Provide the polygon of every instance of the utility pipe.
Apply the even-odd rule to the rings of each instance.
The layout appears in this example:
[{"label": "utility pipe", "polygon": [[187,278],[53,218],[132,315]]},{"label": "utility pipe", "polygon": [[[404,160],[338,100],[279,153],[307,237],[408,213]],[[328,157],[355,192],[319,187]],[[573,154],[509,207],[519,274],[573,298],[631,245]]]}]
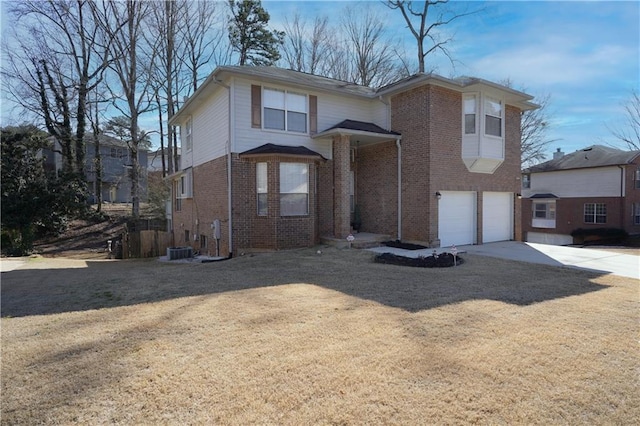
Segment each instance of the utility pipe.
[{"label": "utility pipe", "polygon": [[228,242],[229,251],[228,258],[233,257],[233,240],[232,195],[232,149],[231,145],[232,135],[232,127],[231,123],[233,111],[232,104],[231,87],[219,80],[215,79],[212,81],[216,84],[226,88],[228,92],[228,129],[227,152],[227,190],[228,212],[228,224],[229,244]]},{"label": "utility pipe", "polygon": [[398,192],[397,196],[398,200],[397,215],[398,213],[397,224],[398,229],[397,234],[397,239],[401,241],[402,239],[402,181],[401,177],[402,169],[402,162],[400,138],[396,138],[396,142],[398,162],[397,166],[398,184]]}]

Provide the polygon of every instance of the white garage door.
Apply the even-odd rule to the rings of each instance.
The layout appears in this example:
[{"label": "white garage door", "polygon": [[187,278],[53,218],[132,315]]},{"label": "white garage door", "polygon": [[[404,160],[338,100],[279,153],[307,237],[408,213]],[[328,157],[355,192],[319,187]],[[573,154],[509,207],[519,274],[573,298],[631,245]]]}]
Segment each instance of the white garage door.
[{"label": "white garage door", "polygon": [[441,198],[439,201],[439,215],[438,232],[441,247],[447,247],[453,245],[465,245],[475,243],[476,225],[476,192],[450,191],[441,191]]},{"label": "white garage door", "polygon": [[506,192],[483,192],[482,226],[483,236],[483,243],[499,241],[504,241],[513,239],[513,194]]}]

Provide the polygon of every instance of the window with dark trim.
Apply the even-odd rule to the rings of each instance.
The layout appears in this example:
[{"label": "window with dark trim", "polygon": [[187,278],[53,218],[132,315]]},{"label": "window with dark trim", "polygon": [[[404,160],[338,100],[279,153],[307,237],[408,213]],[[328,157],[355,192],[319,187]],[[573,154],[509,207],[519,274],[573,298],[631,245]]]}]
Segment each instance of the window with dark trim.
[{"label": "window with dark trim", "polygon": [[640,189],[640,167],[638,167],[638,168],[635,172],[634,186],[636,189]]},{"label": "window with dark trim", "polygon": [[584,223],[605,224],[607,217],[606,204],[602,203],[584,203]]},{"label": "window with dark trim", "polygon": [[640,225],[640,203],[634,203],[633,207],[634,211],[633,218],[633,224],[636,225]]}]

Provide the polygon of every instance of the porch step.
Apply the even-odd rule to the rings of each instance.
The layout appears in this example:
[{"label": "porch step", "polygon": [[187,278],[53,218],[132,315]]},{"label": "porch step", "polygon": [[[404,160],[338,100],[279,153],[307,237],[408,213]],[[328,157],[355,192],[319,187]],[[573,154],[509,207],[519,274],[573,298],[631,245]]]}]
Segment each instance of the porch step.
[{"label": "porch step", "polygon": [[[388,235],[368,233],[353,233],[354,239],[351,244],[351,248],[362,249],[367,249],[381,246],[383,241],[388,241],[392,238]],[[331,237],[321,237],[321,243],[339,248],[349,248],[349,243],[346,239]]]}]

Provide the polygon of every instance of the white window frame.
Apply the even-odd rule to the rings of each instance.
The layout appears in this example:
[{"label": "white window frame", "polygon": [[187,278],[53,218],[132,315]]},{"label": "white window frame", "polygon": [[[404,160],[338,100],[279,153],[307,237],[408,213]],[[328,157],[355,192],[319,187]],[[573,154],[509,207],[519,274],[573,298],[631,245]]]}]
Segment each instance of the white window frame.
[{"label": "white window frame", "polygon": [[179,197],[177,198],[185,199],[193,197],[193,169],[188,167],[180,177],[177,184]]},{"label": "white window frame", "polygon": [[[309,102],[308,95],[303,93],[270,87],[263,87],[261,112],[262,116],[262,129],[265,130],[291,133],[302,134],[309,134]],[[267,121],[265,111],[267,109],[281,111],[283,112],[284,120],[282,127],[270,125]],[[304,114],[304,131],[290,129],[290,113],[300,114]],[[268,92],[275,92],[282,93],[282,102],[270,102]],[[294,106],[295,97],[304,97],[303,107],[304,111],[301,111],[299,106],[296,110]]]},{"label": "white window frame", "polygon": [[[532,203],[532,227],[537,228],[543,228],[552,229],[556,227],[556,210],[557,206],[555,200],[534,200]],[[544,217],[536,215],[537,213],[542,212],[542,209],[538,209],[537,206],[544,206]]]},{"label": "white window frame", "polygon": [[[264,162],[257,162],[256,165],[256,212],[258,216],[268,216],[268,163]],[[264,198],[263,202],[264,204],[264,208],[265,209],[261,210],[261,198]]]},{"label": "white window frame", "polygon": [[530,189],[531,185],[531,175],[529,174],[523,174],[522,177],[522,188],[525,189]]},{"label": "white window frame", "polygon": [[[583,219],[585,224],[607,224],[607,207],[606,203],[585,203],[583,211],[584,213]],[[598,207],[604,208],[604,213],[598,211]],[[604,216],[604,221],[598,221],[599,215],[600,217]],[[588,206],[590,211],[593,206],[593,212],[587,212]],[[593,219],[593,221],[586,221],[589,215],[589,219]]]},{"label": "white window frame", "polygon": [[193,147],[193,124],[192,117],[189,117],[186,122],[185,125],[185,131],[184,129],[185,135],[184,134],[185,139],[185,151],[188,152],[192,151]]},{"label": "white window frame", "polygon": [[[463,135],[477,135],[478,131],[478,101],[479,93],[469,93],[463,95],[462,121]],[[468,115],[474,115],[474,127],[473,132],[467,132],[466,119]],[[473,102],[473,111],[471,112],[466,109],[470,105],[466,102],[471,99]]]},{"label": "white window frame", "polygon": [[[309,216],[309,176],[310,168],[308,163],[297,163],[281,162],[279,166],[280,186],[279,190],[280,204],[280,216]],[[293,204],[287,202],[289,198],[297,198],[292,196],[297,196],[305,195],[304,211],[292,211],[286,207]],[[293,182],[286,179],[287,173],[287,168],[291,169],[297,167],[304,172],[300,174],[306,176],[306,180],[304,183],[302,179]]]},{"label": "white window frame", "polygon": [[[504,138],[504,120],[505,112],[504,103],[502,99],[495,98],[490,96],[483,96],[483,101],[484,135],[488,137],[500,138]],[[500,134],[498,135],[487,133],[487,118],[489,117],[496,118],[500,120]],[[490,112],[488,106],[486,105],[491,102],[498,103],[500,110],[499,115],[496,115]]]}]

